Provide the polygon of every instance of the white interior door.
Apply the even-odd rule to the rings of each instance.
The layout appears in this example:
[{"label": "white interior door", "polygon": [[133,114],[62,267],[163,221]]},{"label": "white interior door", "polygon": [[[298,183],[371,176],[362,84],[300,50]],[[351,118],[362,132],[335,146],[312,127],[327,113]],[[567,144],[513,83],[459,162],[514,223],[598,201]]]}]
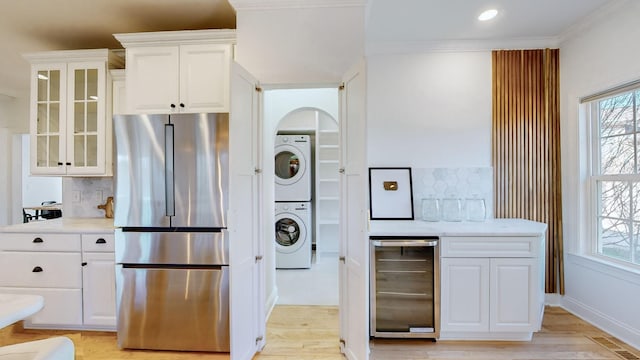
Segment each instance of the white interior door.
[{"label": "white interior door", "polygon": [[356,360],[368,359],[369,353],[368,249],[367,228],[367,190],[368,186],[366,174],[366,104],[365,100],[366,86],[365,62],[363,60],[343,77],[343,88],[340,94],[340,147],[341,151],[340,162],[340,258],[339,273],[340,285],[339,289],[341,348],[347,359]]},{"label": "white interior door", "polygon": [[257,80],[235,62],[231,72],[230,153],[229,215],[230,289],[230,322],[231,360],[250,360],[263,345],[265,329],[264,300],[264,273],[262,257],[264,240],[260,238],[260,230],[263,225],[260,215],[260,170],[259,158],[260,140],[259,118],[260,94],[257,90]]}]

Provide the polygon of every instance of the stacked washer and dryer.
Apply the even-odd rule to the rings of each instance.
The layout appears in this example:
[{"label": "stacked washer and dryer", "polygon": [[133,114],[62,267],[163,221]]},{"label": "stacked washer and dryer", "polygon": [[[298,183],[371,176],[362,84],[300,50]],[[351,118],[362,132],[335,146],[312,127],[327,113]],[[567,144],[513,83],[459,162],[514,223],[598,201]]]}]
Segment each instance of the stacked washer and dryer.
[{"label": "stacked washer and dryer", "polygon": [[311,140],[309,135],[277,135],[275,142],[275,228],[276,268],[286,269],[299,268],[310,268],[312,255],[312,208],[311,204],[312,190],[312,183]]}]

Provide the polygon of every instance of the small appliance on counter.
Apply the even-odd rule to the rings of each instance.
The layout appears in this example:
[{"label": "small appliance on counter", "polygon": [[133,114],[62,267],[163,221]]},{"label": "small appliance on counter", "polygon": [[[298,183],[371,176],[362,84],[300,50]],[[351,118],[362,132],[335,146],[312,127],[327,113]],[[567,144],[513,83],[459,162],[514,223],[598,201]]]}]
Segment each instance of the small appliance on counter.
[{"label": "small appliance on counter", "polygon": [[181,114],[177,115],[114,115],[114,129],[117,153],[114,224],[117,228],[115,235],[117,321],[117,339],[120,348],[164,350],[230,352],[229,313],[229,263],[227,227],[229,123],[227,114]]}]

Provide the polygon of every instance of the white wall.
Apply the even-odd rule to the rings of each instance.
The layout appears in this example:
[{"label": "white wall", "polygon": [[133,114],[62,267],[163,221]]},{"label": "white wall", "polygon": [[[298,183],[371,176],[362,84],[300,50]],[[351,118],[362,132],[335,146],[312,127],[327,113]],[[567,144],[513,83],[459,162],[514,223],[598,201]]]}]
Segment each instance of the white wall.
[{"label": "white wall", "polygon": [[62,202],[62,177],[53,177],[31,176],[29,160],[30,156],[30,148],[29,135],[25,133],[22,137],[22,147],[21,151],[22,157],[22,166],[21,170],[22,174],[22,206],[32,206],[39,205],[44,201],[53,201]]},{"label": "white wall", "polygon": [[0,156],[0,201],[3,205],[0,209],[0,225],[12,224],[22,222],[22,197],[19,195],[22,193],[21,150],[22,139],[20,134],[28,133],[29,129],[29,116],[28,93],[19,93],[14,97],[0,94],[0,131],[1,135],[0,144],[1,151]]},{"label": "white wall", "polygon": [[236,60],[263,84],[317,84],[338,83],[345,72],[357,61],[364,56],[364,6],[336,6],[304,8],[279,8],[273,9],[237,7],[237,39]]},{"label": "white wall", "polygon": [[491,53],[487,51],[477,52],[437,52],[418,54],[376,55],[367,58],[367,99],[368,157],[370,166],[406,166],[427,168],[448,167],[486,167],[491,165]]},{"label": "white wall", "polygon": [[21,94],[17,97],[11,97],[0,94],[0,126],[8,129],[13,133],[29,133],[29,113],[28,94]]},{"label": "white wall", "polygon": [[11,224],[22,221],[20,198],[21,187],[20,176],[20,172],[16,165],[20,160],[20,149],[19,138],[15,138],[14,134],[22,132],[28,132],[28,104],[27,97],[19,98],[12,97],[0,94],[0,201],[3,205],[0,209],[0,225],[4,225]]},{"label": "white wall", "polygon": [[12,209],[11,205],[13,202],[13,198],[11,188],[12,181],[11,177],[11,173],[6,170],[11,169],[12,156],[11,158],[12,150],[12,133],[6,128],[0,127],[0,201],[2,204],[0,207],[0,226],[11,224],[12,218]]},{"label": "white wall", "polygon": [[565,258],[565,272],[566,294],[562,300],[563,306],[640,349],[640,312],[637,307],[640,290],[640,275],[636,272],[627,271],[603,264],[587,256],[585,251],[590,223],[586,218],[587,201],[584,196],[586,169],[586,122],[579,115],[578,98],[598,92],[629,81],[640,79],[640,55],[638,18],[640,14],[640,1],[622,1],[616,3],[606,11],[579,28],[560,45],[562,160],[564,240],[567,254]]}]

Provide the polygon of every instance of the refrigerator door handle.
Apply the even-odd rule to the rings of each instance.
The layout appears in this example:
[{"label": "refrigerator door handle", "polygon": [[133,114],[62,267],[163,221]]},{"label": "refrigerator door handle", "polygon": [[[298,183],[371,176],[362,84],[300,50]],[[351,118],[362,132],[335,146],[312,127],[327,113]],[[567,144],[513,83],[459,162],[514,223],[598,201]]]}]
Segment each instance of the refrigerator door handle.
[{"label": "refrigerator door handle", "polygon": [[165,127],[165,189],[166,201],[165,203],[167,216],[175,216],[175,190],[174,167],[174,124],[166,124]]}]

